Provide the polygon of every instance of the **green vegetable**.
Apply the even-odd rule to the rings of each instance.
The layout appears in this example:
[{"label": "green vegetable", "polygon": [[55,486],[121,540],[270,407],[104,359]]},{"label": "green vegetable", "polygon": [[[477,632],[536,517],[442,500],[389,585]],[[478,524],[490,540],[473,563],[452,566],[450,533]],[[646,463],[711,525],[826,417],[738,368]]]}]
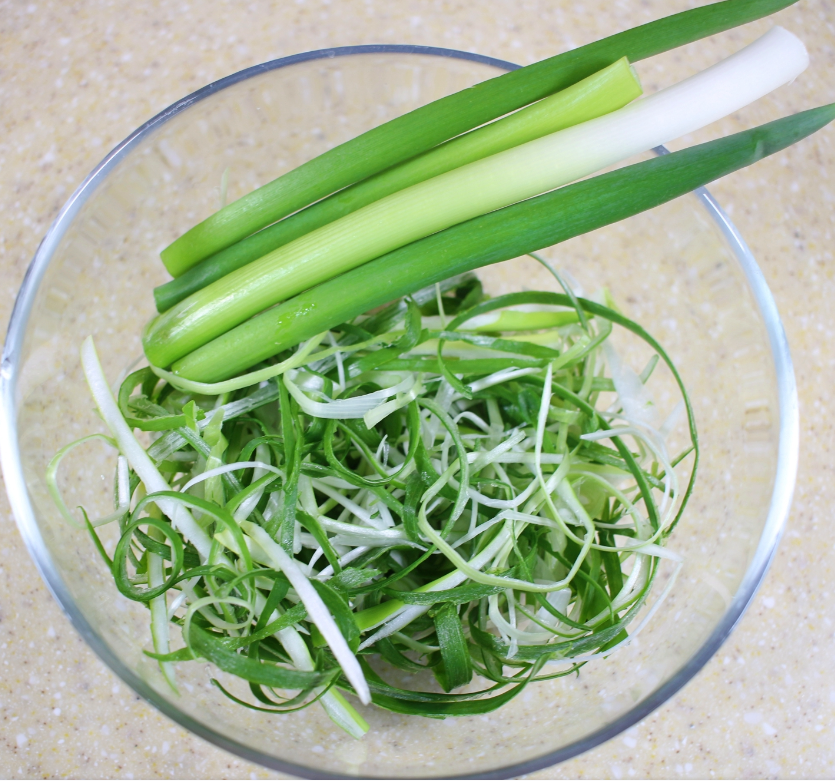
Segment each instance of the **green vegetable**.
[{"label": "green vegetable", "polygon": [[236,201],[189,230],[161,253],[165,266],[175,278],[204,259],[268,225],[332,193],[423,152],[451,138],[565,88],[605,68],[625,56],[632,63],[777,12],[796,0],[726,0],[699,8],[689,10],[626,31],[501,76],[408,113],[335,148]]}]

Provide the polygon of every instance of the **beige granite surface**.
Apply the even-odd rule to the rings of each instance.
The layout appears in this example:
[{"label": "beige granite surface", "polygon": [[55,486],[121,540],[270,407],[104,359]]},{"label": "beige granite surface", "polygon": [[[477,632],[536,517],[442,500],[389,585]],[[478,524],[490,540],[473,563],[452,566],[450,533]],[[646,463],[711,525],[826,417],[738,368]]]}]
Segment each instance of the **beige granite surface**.
[{"label": "beige granite surface", "polygon": [[[687,0],[305,0],[267,2],[80,0],[1,0],[0,5],[0,322],[6,323],[27,264],[59,207],[106,152],[137,126],[176,99],[221,76],[275,57],[335,45],[382,42],[415,43],[463,49],[525,63],[697,3]],[[775,563],[751,609],[721,651],[681,693],[634,728],[599,748],[534,777],[835,777],[835,543],[829,530],[835,489],[832,464],[835,361],[835,277],[835,129],[831,129],[711,188],[748,240],[777,299],[793,352],[801,405],[801,461],[793,511]],[[85,647],[42,584],[16,530],[4,493],[0,497],[0,777],[266,777],[270,774],[192,737],[137,698]],[[812,65],[791,90],[739,113],[685,144],[835,99],[835,1],[803,0],[778,16],[780,23],[802,36],[812,54]],[[734,50],[768,27],[764,21],[638,66],[648,90],[667,84]]]}]

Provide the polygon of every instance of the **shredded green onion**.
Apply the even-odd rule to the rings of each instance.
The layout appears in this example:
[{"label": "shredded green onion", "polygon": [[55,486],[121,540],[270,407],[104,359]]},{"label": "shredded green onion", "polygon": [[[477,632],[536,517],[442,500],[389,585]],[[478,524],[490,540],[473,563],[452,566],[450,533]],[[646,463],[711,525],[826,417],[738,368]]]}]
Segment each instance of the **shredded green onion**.
[{"label": "shredded green onion", "polygon": [[[502,705],[533,681],[565,674],[630,642],[660,566],[680,569],[681,558],[663,545],[686,507],[698,465],[698,441],[689,400],[668,354],[641,327],[609,307],[566,293],[523,293],[487,299],[475,277],[463,276],[341,325],[273,358],[248,379],[211,386],[141,369],[126,379],[116,400],[107,387],[90,339],[81,353],[90,388],[118,451],[114,513],[88,526],[121,594],[150,608],[152,652],[173,688],[177,665],[203,658],[249,685],[249,693],[215,685],[235,702],[263,712],[284,713],[317,702],[349,733],[359,738],[368,727],[340,690],[396,712],[435,717],[488,712]],[[684,455],[667,453],[666,432],[633,411],[650,397],[649,376],[626,368],[608,338],[617,327],[645,340],[679,385],[690,442]],[[386,664],[419,673],[414,691],[384,682]],[[71,447],[61,450],[50,468],[50,484],[63,513],[56,469]],[[118,529],[113,559],[108,558],[100,535]],[[154,441],[142,449],[129,425],[147,430]]]}]

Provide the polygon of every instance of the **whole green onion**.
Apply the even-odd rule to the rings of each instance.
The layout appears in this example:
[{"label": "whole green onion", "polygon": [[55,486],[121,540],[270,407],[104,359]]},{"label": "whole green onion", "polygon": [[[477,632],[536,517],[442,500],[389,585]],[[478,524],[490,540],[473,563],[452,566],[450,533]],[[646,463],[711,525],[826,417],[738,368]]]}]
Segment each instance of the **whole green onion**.
[{"label": "whole green onion", "polygon": [[142,337],[148,361],[164,367],[269,307],[384,254],[462,222],[569,183],[718,120],[794,79],[809,64],[806,49],[794,35],[777,26],[756,41],[710,68],[621,109],[474,162],[392,194],[284,246],[209,285],[155,319]]},{"label": "whole green onion", "polygon": [[423,152],[455,136],[565,88],[625,57],[632,63],[771,14],[793,4],[794,0],[726,0],[700,8],[686,11],[626,31],[501,76],[429,104],[371,130],[319,156],[225,207],[182,235],[161,253],[162,261],[173,276],[179,276],[201,260],[229,246],[260,229],[336,191]]}]

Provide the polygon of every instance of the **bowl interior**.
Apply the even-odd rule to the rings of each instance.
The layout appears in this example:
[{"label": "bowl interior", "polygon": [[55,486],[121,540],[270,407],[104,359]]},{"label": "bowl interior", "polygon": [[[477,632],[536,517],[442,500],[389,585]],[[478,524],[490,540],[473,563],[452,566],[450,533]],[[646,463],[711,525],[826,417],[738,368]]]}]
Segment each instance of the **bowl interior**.
[{"label": "bowl interior", "polygon": [[[222,746],[275,768],[300,773],[394,777],[520,772],[576,754],[637,720],[682,684],[701,665],[744,608],[763,565],[762,541],[778,471],[780,416],[777,378],[766,328],[736,247],[700,198],[693,194],[643,215],[547,250],[545,254],[590,294],[607,287],[624,312],[645,326],[665,347],[679,368],[693,400],[703,452],[699,481],[688,510],[669,544],[686,562],[658,612],[632,644],[606,660],[595,660],[575,676],[538,684],[493,715],[442,721],[424,720],[364,709],[372,731],[359,743],[342,734],[317,707],[280,717],[249,712],[227,701],[210,683],[210,665],[195,663],[179,666],[180,697],[168,690],[143,650],[150,647],[146,610],[119,595],[87,536],[61,520],[46,490],[43,471],[57,448],[87,433],[101,430],[79,367],[78,350],[83,337],[94,335],[108,377],[115,381],[141,353],[139,333],[154,312],[151,288],[167,279],[157,252],[184,230],[219,207],[222,179],[228,180],[228,201],[371,127],[425,103],[498,74],[498,66],[481,61],[400,50],[317,58],[264,70],[221,89],[139,134],[93,178],[54,228],[41,254],[31,306],[16,313],[22,344],[14,359],[15,432],[24,487],[8,481],[24,533],[50,585],[91,644],[131,685],[180,722]],[[63,464],[61,482],[68,503],[105,515],[111,507],[114,454],[95,442],[80,448]],[[490,292],[553,288],[553,280],[532,259],[517,259],[480,272]],[[677,400],[668,373],[659,369],[651,384],[660,415],[670,414]],[[641,370],[649,355],[639,345],[619,335],[621,349],[634,369]],[[663,567],[655,595],[662,591],[672,569]],[[684,439],[683,418],[673,436]]]}]

